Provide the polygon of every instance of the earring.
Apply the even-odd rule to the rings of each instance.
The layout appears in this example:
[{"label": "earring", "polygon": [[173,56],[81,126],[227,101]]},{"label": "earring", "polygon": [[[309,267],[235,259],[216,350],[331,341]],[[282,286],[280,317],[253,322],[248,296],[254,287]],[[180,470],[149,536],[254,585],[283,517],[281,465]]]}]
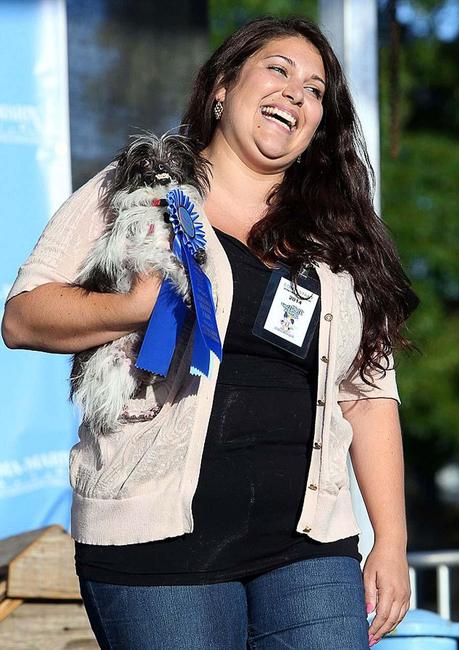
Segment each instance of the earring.
[{"label": "earring", "polygon": [[301,161],[301,154],[299,155],[298,156],[296,160],[297,163],[300,163]]},{"label": "earring", "polygon": [[221,116],[223,112],[223,103],[219,100],[218,99],[214,107],[214,113],[216,120],[220,120]]}]

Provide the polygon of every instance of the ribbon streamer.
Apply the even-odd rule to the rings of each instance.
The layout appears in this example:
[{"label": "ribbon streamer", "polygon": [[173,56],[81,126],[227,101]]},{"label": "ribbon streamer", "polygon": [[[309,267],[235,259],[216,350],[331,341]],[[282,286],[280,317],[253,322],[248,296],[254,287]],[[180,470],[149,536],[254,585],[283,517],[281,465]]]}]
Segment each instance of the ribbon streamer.
[{"label": "ribbon streamer", "polygon": [[[212,367],[210,351],[222,360],[222,348],[215,313],[211,282],[194,258],[198,251],[205,248],[205,233],[194,205],[187,195],[178,187],[168,193],[166,198],[169,217],[174,233],[172,251],[183,265],[189,278],[196,318],[193,335],[193,346],[190,373],[208,377]],[[135,366],[166,377],[173,355],[187,312],[187,307],[170,280],[165,279],[162,284],[158,298],[149,321],[142,345]]]}]

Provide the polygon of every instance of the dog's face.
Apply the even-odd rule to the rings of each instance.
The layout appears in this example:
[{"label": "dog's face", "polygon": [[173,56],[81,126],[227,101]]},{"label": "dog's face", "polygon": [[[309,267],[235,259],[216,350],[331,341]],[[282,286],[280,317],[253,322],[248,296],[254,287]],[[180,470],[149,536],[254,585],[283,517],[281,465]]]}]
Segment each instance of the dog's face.
[{"label": "dog's face", "polygon": [[170,183],[193,185],[202,194],[206,183],[207,175],[206,162],[200,157],[197,149],[191,140],[183,136],[171,135],[159,138],[153,134],[148,134],[135,139],[119,156],[116,174],[116,185],[132,191],[145,185],[153,187],[158,184],[163,185]]},{"label": "dog's face", "polygon": [[125,170],[126,178],[126,184],[133,190],[145,184],[151,186],[158,184],[164,184],[164,181],[169,182],[181,183],[185,182],[185,174],[177,154],[174,159],[171,151],[163,152],[159,157],[157,151],[149,145],[143,143],[133,149],[123,154],[118,164]]}]

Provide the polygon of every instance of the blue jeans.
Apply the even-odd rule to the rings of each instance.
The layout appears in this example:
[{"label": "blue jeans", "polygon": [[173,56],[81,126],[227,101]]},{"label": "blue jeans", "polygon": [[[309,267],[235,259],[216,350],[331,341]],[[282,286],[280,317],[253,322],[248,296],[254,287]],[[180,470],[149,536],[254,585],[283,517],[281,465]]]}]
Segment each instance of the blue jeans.
[{"label": "blue jeans", "polygon": [[319,557],[294,562],[249,579],[203,585],[179,586],[127,586],[101,583],[80,579],[81,593],[92,628],[102,650],[244,650],[248,649],[269,650],[293,649],[302,650],[368,650],[368,628],[362,574],[358,560],[350,557]]}]

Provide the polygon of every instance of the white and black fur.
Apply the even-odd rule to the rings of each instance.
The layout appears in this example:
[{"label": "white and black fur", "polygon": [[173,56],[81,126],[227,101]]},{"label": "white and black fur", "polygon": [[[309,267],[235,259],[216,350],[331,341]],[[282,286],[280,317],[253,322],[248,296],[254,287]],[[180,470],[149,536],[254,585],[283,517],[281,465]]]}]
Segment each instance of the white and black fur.
[{"label": "white and black fur", "polygon": [[[171,189],[178,186],[186,193],[197,208],[208,190],[208,162],[200,156],[194,143],[186,136],[166,134],[161,137],[149,133],[137,137],[116,157],[113,181],[109,184],[102,203],[112,217],[106,231],[98,240],[81,267],[74,284],[90,291],[114,293],[129,293],[136,275],[155,271],[172,282],[188,306],[192,307],[189,279],[183,266],[171,251],[174,234],[165,207],[153,207],[150,200],[164,198]],[[162,377],[137,369],[135,362],[144,334],[143,329],[103,345],[74,355],[71,376],[71,398],[81,409],[84,422],[93,433],[109,433],[115,430],[120,420],[149,420],[156,415],[155,408],[134,416],[125,407],[142,385],[153,383]],[[205,253],[201,250],[196,258],[199,264],[205,264]]]}]

